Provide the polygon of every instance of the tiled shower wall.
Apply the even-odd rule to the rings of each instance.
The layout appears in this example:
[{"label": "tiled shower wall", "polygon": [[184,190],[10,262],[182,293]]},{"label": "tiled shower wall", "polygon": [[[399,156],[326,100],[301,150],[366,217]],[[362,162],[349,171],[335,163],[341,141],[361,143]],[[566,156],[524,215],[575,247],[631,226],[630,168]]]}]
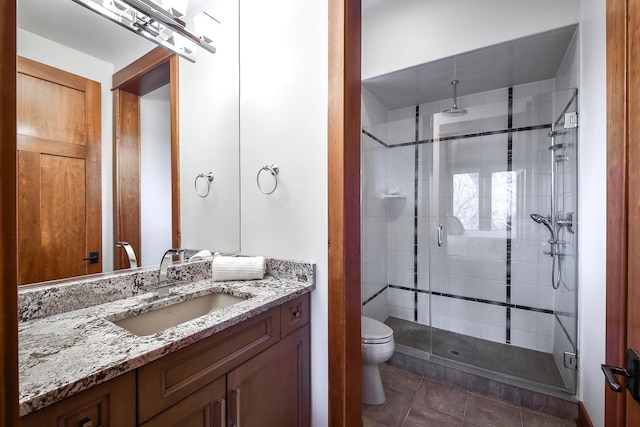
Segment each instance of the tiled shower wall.
[{"label": "tiled shower wall", "polygon": [[[361,162],[362,167],[361,186],[361,210],[362,230],[361,237],[362,287],[363,311],[363,315],[382,321],[389,316],[387,291],[388,273],[387,206],[380,196],[386,190],[387,174],[387,149],[384,145],[372,138],[363,135],[361,151],[362,155]],[[378,101],[363,88],[362,93],[362,127],[368,129],[382,141],[388,138],[387,126],[388,112]]]},{"label": "tiled shower wall", "polygon": [[[412,143],[439,137],[433,131],[432,115],[450,106],[447,100],[389,112],[388,126],[367,126],[363,138],[363,285],[364,313],[377,318],[385,318],[382,301],[387,297],[389,315],[473,336],[551,353],[558,341],[556,352],[568,350],[559,335],[554,312],[557,297],[550,285],[551,258],[541,253],[549,249],[547,229],[529,219],[529,213],[549,214],[550,208],[550,163],[548,127],[552,120],[551,109],[554,80],[513,87],[512,92],[512,128],[525,128],[510,134],[490,131],[507,129],[509,88],[461,98],[461,104],[482,119],[454,130],[458,134],[476,133],[476,136],[435,143]],[[453,190],[452,176],[461,173],[478,173],[481,184],[490,188],[492,173],[505,171],[508,167],[514,174],[517,209],[511,219],[510,252],[505,244],[505,231],[494,231],[494,236],[483,235],[481,229],[491,229],[491,200],[488,192],[481,202],[478,222],[480,230],[467,230],[461,235],[447,232],[451,226]],[[380,249],[382,227],[379,215],[386,209],[388,290],[378,278],[382,269],[377,262],[383,259]],[[435,245],[435,226],[438,222],[444,224],[445,238],[442,248]],[[386,179],[382,181],[370,177],[372,170],[382,170],[386,154]],[[383,193],[400,191],[400,197],[382,198]],[[374,271],[367,271],[367,258],[373,259]],[[512,147],[511,156],[506,155],[509,143]],[[431,171],[432,155],[437,159]],[[432,194],[434,202],[433,210],[429,204]],[[432,182],[431,175],[440,178]]]}]

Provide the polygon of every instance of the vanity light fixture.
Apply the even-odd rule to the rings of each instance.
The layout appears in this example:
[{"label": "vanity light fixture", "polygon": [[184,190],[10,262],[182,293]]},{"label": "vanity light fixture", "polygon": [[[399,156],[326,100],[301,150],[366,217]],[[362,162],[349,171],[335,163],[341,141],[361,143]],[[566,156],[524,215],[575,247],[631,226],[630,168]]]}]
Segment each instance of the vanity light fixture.
[{"label": "vanity light fixture", "polygon": [[[174,0],[170,1],[164,0],[163,5],[151,0],[72,0],[75,2],[95,12],[129,30],[136,33],[192,62],[197,62],[193,53],[197,45],[211,53],[215,53],[216,49],[212,44],[212,38],[210,34],[198,35],[187,27],[184,18],[186,11],[186,1]],[[207,19],[217,22],[209,15],[203,12],[198,19]]]}]

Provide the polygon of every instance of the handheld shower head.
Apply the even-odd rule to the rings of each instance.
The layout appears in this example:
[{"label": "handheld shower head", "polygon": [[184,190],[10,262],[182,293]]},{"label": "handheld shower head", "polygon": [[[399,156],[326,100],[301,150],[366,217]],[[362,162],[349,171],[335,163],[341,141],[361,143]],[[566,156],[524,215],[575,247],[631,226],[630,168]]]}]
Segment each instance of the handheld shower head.
[{"label": "handheld shower head", "polygon": [[546,217],[539,214],[532,213],[530,216],[533,221],[539,224],[542,224],[546,226],[549,231],[551,235],[551,239],[554,240],[555,238],[555,233],[552,226],[551,222],[551,218],[548,216]]}]

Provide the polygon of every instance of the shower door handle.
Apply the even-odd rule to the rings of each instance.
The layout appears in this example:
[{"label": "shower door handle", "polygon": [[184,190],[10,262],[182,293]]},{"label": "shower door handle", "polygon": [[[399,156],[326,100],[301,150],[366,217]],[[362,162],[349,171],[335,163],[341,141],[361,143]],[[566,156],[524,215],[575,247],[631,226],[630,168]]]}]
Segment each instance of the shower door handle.
[{"label": "shower door handle", "polygon": [[441,224],[440,223],[437,227],[437,242],[439,247],[441,247],[443,244],[443,225]]}]

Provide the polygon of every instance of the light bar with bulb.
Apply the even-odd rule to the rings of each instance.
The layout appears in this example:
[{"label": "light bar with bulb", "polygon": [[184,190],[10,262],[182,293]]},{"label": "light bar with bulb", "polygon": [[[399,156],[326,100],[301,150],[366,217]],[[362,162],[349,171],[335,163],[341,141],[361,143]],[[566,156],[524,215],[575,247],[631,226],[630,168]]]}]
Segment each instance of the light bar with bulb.
[{"label": "light bar with bulb", "polygon": [[197,62],[190,46],[197,45],[209,52],[215,53],[216,49],[211,43],[211,39],[206,36],[199,36],[187,28],[185,22],[179,18],[183,12],[172,8],[168,10],[151,0],[72,0],[75,2],[99,14],[113,22],[171,51],[192,62]]}]

